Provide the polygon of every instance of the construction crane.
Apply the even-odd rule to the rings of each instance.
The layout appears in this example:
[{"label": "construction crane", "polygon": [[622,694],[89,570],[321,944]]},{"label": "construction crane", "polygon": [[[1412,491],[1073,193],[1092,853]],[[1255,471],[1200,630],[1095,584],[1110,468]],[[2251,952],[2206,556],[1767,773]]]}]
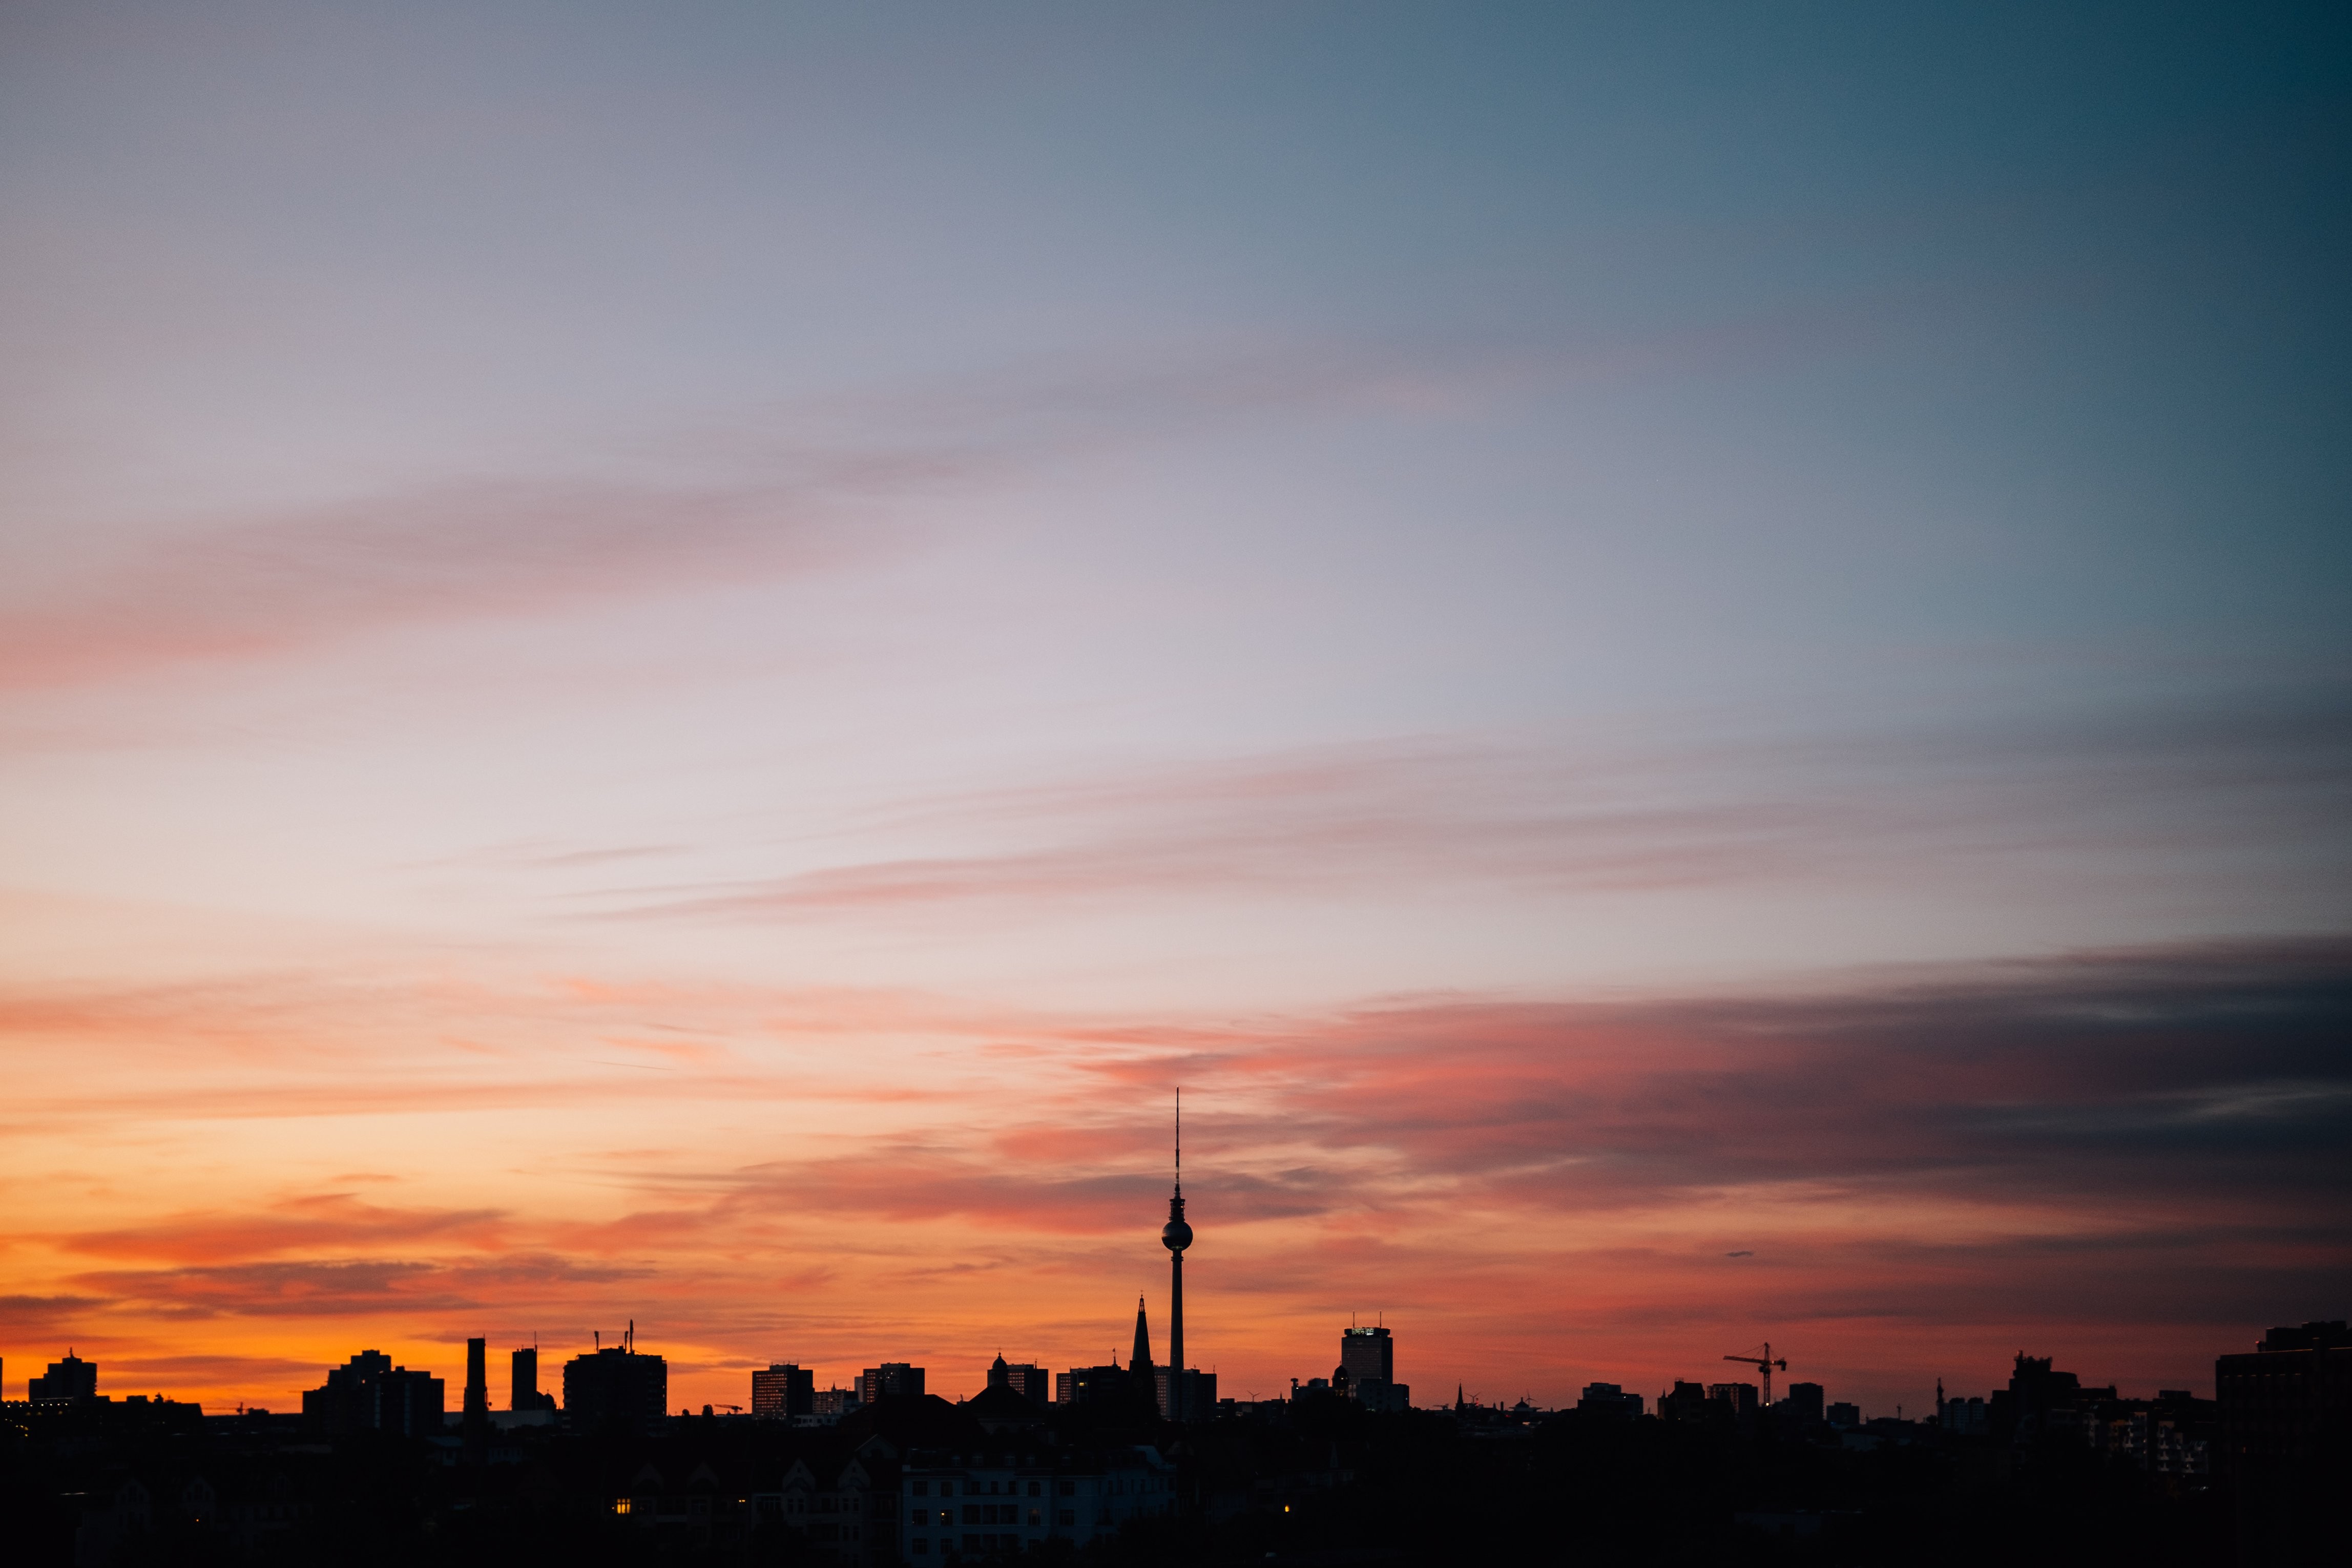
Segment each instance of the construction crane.
[{"label": "construction crane", "polygon": [[1721,1359],[1756,1366],[1762,1373],[1762,1404],[1769,1406],[1773,1403],[1771,1382],[1773,1370],[1786,1371],[1788,1364],[1784,1357],[1776,1361],[1772,1356],[1770,1344],[1767,1342],[1759,1347],[1760,1354],[1726,1355]]}]

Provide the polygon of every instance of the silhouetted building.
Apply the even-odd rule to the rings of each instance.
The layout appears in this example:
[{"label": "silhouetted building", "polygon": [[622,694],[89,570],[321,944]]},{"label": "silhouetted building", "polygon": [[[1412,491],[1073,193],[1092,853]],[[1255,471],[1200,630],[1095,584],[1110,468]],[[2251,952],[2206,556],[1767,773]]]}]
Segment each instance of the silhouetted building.
[{"label": "silhouetted building", "polygon": [[865,1369],[859,1374],[856,1388],[857,1397],[862,1404],[871,1405],[886,1396],[919,1396],[925,1393],[925,1369],[906,1364],[885,1363],[877,1367]]},{"label": "silhouetted building", "polygon": [[1783,1419],[1804,1425],[1818,1426],[1825,1420],[1824,1386],[1816,1383],[1798,1383],[1789,1385],[1780,1405],[1783,1412]]},{"label": "silhouetted building", "polygon": [[1643,1413],[1643,1398],[1637,1393],[1627,1393],[1619,1385],[1597,1382],[1584,1386],[1576,1407],[1580,1411],[1630,1416],[1639,1416]]},{"label": "silhouetted building", "polygon": [[1831,1427],[1842,1429],[1855,1429],[1862,1425],[1861,1414],[1857,1405],[1843,1402],[1832,1402],[1826,1407],[1825,1419]]},{"label": "silhouetted building", "polygon": [[303,1392],[304,1422],[330,1435],[345,1435],[369,1429],[423,1438],[440,1434],[445,1424],[445,1386],[442,1380],[425,1372],[394,1365],[389,1356],[370,1348],[353,1356],[342,1366],[330,1370],[322,1386]]},{"label": "silhouetted building", "polygon": [[470,1424],[477,1417],[487,1416],[489,1408],[487,1383],[486,1338],[473,1337],[467,1340],[467,1379],[463,1395],[462,1412]]},{"label": "silhouetted building", "polygon": [[1171,1420],[1204,1419],[1217,1409],[1216,1375],[1191,1368],[1179,1373],[1171,1367],[1155,1368],[1154,1384],[1158,1408],[1163,1418]]},{"label": "silhouetted building", "polygon": [[814,1415],[814,1371],[793,1364],[772,1364],[767,1369],[752,1371],[751,1413],[758,1418],[781,1419]]},{"label": "silhouetted building", "polygon": [[986,1379],[987,1388],[1006,1387],[1041,1407],[1051,1402],[1053,1394],[1047,1371],[1033,1364],[1007,1364],[1000,1354],[988,1370]]},{"label": "silhouetted building", "polygon": [[511,1352],[510,1364],[509,1410],[517,1412],[552,1411],[557,1408],[557,1401],[553,1394],[541,1391],[538,1385],[538,1352],[535,1346],[518,1348]]},{"label": "silhouetted building", "polygon": [[[1360,1402],[1374,1408],[1402,1409],[1409,1403],[1409,1388],[1395,1382],[1392,1336],[1385,1328],[1351,1326],[1342,1332],[1339,1370],[1346,1374],[1347,1394]],[[1335,1372],[1334,1387],[1341,1381]]]},{"label": "silhouetted building", "polygon": [[2352,1333],[2342,1320],[2272,1328],[2252,1353],[2219,1356],[2215,1372],[2223,1459],[2234,1484],[2241,1562],[2252,1564],[2316,1563],[2329,1560],[2330,1542],[2340,1552],[2346,1526],[2345,1498],[2352,1493]]},{"label": "silhouetted building", "polygon": [[1129,1371],[1131,1383],[1147,1390],[1153,1385],[1154,1367],[1144,1299],[1139,1296]]},{"label": "silhouetted building", "polygon": [[1988,1403],[1988,1421],[1995,1436],[2005,1437],[2016,1444],[2031,1444],[2057,1430],[2073,1437],[2077,1408],[2084,1391],[2075,1374],[2053,1370],[2053,1357],[2031,1357],[2021,1353],[2015,1355],[2012,1376],[2006,1390],[1995,1392]]},{"label": "silhouetted building", "polygon": [[1707,1394],[1705,1385],[1696,1383],[1676,1380],[1670,1390],[1661,1396],[1657,1405],[1660,1418],[1672,1422],[1696,1422],[1706,1420],[1707,1414]]},{"label": "silhouetted building", "polygon": [[830,1387],[814,1392],[811,1420],[822,1425],[835,1424],[859,1408],[861,1403],[857,1388]]},{"label": "silhouetted building", "polygon": [[1708,1400],[1723,1406],[1738,1419],[1745,1420],[1753,1418],[1759,1408],[1757,1385],[1742,1383],[1707,1385],[1706,1396]]},{"label": "silhouetted building", "polygon": [[66,1358],[49,1364],[44,1376],[28,1379],[27,1398],[35,1403],[91,1400],[96,1397],[96,1364],[81,1360],[70,1348]]},{"label": "silhouetted building", "polygon": [[1071,1552],[1118,1533],[1129,1521],[1173,1513],[1179,1501],[1176,1466],[1152,1447],[1027,1450],[972,1443],[961,1448],[912,1448],[899,1471],[898,1518],[905,1522],[901,1562],[914,1563],[1017,1560],[1043,1551]]},{"label": "silhouetted building", "polygon": [[1067,1406],[1102,1406],[1130,1399],[1133,1393],[1133,1384],[1127,1370],[1114,1362],[1110,1364],[1075,1368],[1055,1376],[1055,1403]]},{"label": "silhouetted building", "polygon": [[1958,1436],[1986,1436],[1990,1434],[1989,1406],[1984,1397],[1953,1397],[1937,1402],[1937,1423],[1944,1431]]},{"label": "silhouetted building", "polygon": [[568,1361],[563,1371],[563,1410],[566,1426],[576,1431],[648,1431],[667,1414],[667,1363],[661,1355],[635,1353],[633,1333],[622,1347],[604,1347]]}]

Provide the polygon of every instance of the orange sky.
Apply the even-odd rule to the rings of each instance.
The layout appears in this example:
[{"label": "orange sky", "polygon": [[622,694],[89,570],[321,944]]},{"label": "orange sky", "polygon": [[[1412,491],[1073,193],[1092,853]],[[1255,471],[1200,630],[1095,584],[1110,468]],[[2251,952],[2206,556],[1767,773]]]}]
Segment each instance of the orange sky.
[{"label": "orange sky", "polygon": [[926,1364],[939,1392],[970,1393],[993,1354],[1065,1367],[1121,1352],[1139,1291],[1165,1336],[1164,1207],[1171,1090],[1186,1086],[1192,1355],[1236,1396],[1327,1373],[1349,1315],[1383,1313],[1415,1394],[1566,1400],[1593,1378],[1654,1392],[1673,1378],[1727,1376],[1717,1357],[1769,1337],[1801,1376],[1877,1408],[1918,1402],[1934,1381],[1982,1392],[2020,1348],[2139,1390],[2205,1384],[2211,1358],[2338,1261],[2325,1194],[2294,1190],[2320,1150],[2250,1166],[2242,1141],[2296,1112],[2306,1019],[2245,1025],[2249,998],[2302,996],[2340,1014],[2352,954],[2309,947],[2143,956],[1852,983],[1837,992],[1587,1006],[1430,998],[1334,1013],[1198,1018],[1025,1013],[920,996],[638,984],[421,970],[114,990],[17,988],[0,1014],[17,1055],[7,1120],[9,1376],[74,1343],[113,1389],[289,1408],[326,1366],[366,1345],[458,1379],[467,1334],[564,1355],[635,1319],[640,1344],[670,1357],[675,1404],[744,1403],[750,1367],[789,1359],[842,1381],[886,1358]]}]

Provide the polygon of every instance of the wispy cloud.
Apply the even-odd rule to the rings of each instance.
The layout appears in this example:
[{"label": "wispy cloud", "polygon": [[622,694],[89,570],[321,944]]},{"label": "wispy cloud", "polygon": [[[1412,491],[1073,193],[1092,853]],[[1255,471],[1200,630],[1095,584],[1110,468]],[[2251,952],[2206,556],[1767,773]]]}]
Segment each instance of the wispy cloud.
[{"label": "wispy cloud", "polygon": [[1171,896],[1248,896],[1477,883],[1543,893],[1629,892],[1881,875],[1897,852],[1909,863],[2168,842],[2241,848],[2283,839],[2304,842],[2352,800],[2352,701],[2336,687],[2236,694],[2077,725],[2048,720],[1685,745],[1654,738],[1514,745],[1424,738],[1185,764],[906,803],[860,824],[857,835],[979,847],[814,865],[773,876],[701,883],[617,885],[576,896],[602,917],[801,921],[972,904],[1052,906]]},{"label": "wispy cloud", "polygon": [[[563,988],[577,1009],[702,1008],[702,1022],[783,1023],[822,1057],[867,1060],[831,1103],[868,1122],[848,1139],[793,1091],[799,1062],[682,1061],[674,1074],[619,1074],[606,1099],[543,1101],[530,1180],[505,1187],[498,1208],[331,1185],[16,1236],[20,1296],[0,1303],[0,1320],[33,1334],[103,1330],[128,1354],[256,1354],[277,1333],[398,1343],[486,1322],[573,1331],[630,1314],[662,1322],[681,1363],[721,1368],[816,1334],[851,1357],[1013,1332],[1061,1340],[1097,1332],[1069,1293],[1150,1284],[1150,1218],[1165,1197],[1166,1091],[1186,1086],[1186,1177],[1199,1228],[1200,1328],[1245,1367],[1284,1352],[1294,1323],[1354,1300],[1412,1315],[1417,1354],[1478,1366],[1525,1337],[1624,1370],[1761,1318],[1817,1358],[1932,1327],[1948,1345],[2063,1329],[2117,1347],[2208,1340],[2352,1284],[2352,947],[2321,941],[2176,947],[1856,978],[1800,993],[1590,1002],[1465,996],[1382,1001],[1332,1014],[1207,1019],[964,1012],[934,998],[837,1006],[814,998],[622,986]],[[438,1165],[467,1161],[473,1102],[320,1082],[312,1112],[395,1117]],[[714,1122],[769,1126],[787,1114],[790,1134],[700,1139]]]}]

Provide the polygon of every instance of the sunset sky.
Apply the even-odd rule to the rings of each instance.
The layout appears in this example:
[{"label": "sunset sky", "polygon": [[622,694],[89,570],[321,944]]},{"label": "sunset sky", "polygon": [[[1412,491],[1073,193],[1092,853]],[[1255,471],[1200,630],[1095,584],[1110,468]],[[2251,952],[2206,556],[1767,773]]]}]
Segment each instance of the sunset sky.
[{"label": "sunset sky", "polygon": [[2343,7],[1708,5],[76,5],[0,7],[0,1348],[7,1396],[73,1344],[110,1391],[283,1408],[364,1346],[460,1381],[468,1334],[557,1360],[625,1325],[670,1359],[672,1406],[748,1403],[750,1367],[916,1362],[952,1398],[997,1354],[1063,1367],[1123,1354],[1139,1292],[1164,1336],[1170,1105],[1184,1089],[1190,1357],[1244,1397],[1330,1372],[1349,1314],[1383,1314],[1419,1404],[1725,1378],[1757,1341],[1873,1415],[2002,1384],[2019,1350],[2137,1395],[2194,1386],[2268,1325],[2352,1312],[2352,32]]}]

